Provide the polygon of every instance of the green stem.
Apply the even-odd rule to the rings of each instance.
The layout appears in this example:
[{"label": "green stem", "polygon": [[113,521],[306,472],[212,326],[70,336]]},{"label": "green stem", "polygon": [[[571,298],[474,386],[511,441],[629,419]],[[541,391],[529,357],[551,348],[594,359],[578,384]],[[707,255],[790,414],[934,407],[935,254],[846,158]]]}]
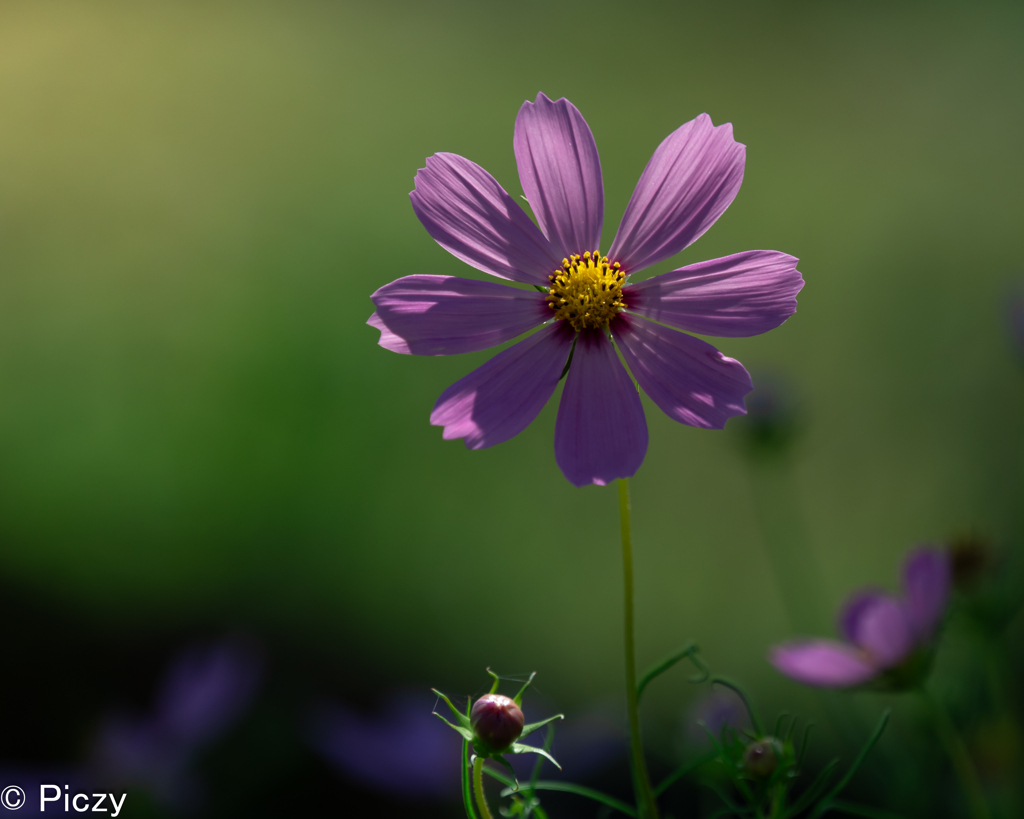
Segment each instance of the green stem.
[{"label": "green stem", "polygon": [[630,504],[628,479],[618,479],[618,489],[621,529],[623,566],[624,605],[625,659],[627,702],[630,730],[630,738],[638,811],[641,819],[658,819],[657,806],[650,782],[644,757],[640,731],[638,704],[635,652],[633,561],[630,525]]},{"label": "green stem", "polygon": [[928,711],[937,735],[952,764],[974,819],[991,819],[981,782],[965,743],[945,709],[925,688],[921,686],[919,693]]},{"label": "green stem", "polygon": [[477,756],[473,765],[473,777],[474,793],[478,809],[483,819],[494,819],[487,804],[483,786],[483,772],[484,758]]}]

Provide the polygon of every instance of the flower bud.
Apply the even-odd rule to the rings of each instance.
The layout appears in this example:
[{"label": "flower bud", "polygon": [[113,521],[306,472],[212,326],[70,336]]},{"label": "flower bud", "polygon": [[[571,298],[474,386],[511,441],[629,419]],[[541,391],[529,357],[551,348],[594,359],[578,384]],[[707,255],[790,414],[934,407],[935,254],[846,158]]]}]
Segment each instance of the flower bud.
[{"label": "flower bud", "polygon": [[476,742],[493,752],[503,751],[519,738],[525,723],[523,712],[511,698],[496,694],[487,694],[477,700],[471,710],[470,719]]},{"label": "flower bud", "polygon": [[777,769],[779,762],[778,741],[770,737],[752,743],[747,746],[743,756],[743,769],[748,775],[758,778],[764,778],[770,776]]}]

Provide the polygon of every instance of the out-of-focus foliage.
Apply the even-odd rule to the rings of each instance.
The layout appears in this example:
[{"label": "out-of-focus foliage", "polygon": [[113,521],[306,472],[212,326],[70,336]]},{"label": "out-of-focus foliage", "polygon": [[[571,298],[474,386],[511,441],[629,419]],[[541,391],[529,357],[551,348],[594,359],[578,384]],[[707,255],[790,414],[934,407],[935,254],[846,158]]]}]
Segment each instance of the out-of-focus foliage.
[{"label": "out-of-focus foliage", "polygon": [[[408,273],[475,275],[427,237],[406,200],[416,170],[433,151],[455,151],[485,166],[516,197],[520,192],[511,146],[517,106],[540,91],[575,102],[597,136],[606,183],[605,249],[647,158],[666,133],[705,110],[748,146],[745,183],[733,207],[698,243],[653,271],[756,247],[799,255],[806,282],[795,317],[764,338],[721,340],[720,349],[757,371],[781,372],[801,398],[782,479],[753,464],[739,428],[709,434],[649,413],[651,449],[633,485],[640,662],[646,663],[694,636],[713,665],[745,679],[771,705],[806,696],[764,662],[766,646],[792,634],[762,541],[793,525],[821,572],[813,605],[795,608],[804,629],[821,633],[847,590],[888,578],[908,545],[978,530],[1012,554],[1024,535],[1024,373],[1006,327],[1008,283],[1021,275],[1020,226],[1024,210],[1024,12],[1019,3],[855,5],[393,2],[76,3],[0,5],[0,577],[6,586],[141,645],[148,631],[211,621],[243,622],[331,658],[362,695],[396,679],[469,690],[481,665],[543,670],[544,692],[561,710],[621,693],[615,490],[570,487],[553,462],[554,399],[527,433],[490,451],[469,452],[428,425],[429,409],[443,389],[490,354],[419,360],[382,351],[366,322],[375,288]],[[652,745],[668,755],[686,689],[661,686],[645,705]],[[767,536],[754,497],[767,486],[789,486],[787,512]],[[511,596],[538,603],[492,618],[496,560]],[[938,679],[959,656],[955,640]]]}]

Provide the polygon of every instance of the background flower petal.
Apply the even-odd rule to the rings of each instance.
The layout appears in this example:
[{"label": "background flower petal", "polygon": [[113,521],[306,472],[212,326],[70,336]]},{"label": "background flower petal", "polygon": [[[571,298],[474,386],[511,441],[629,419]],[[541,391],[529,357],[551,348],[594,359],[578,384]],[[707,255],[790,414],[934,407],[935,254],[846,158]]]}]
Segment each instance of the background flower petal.
[{"label": "background flower petal", "polygon": [[630,273],[648,267],[672,256],[693,242],[712,225],[734,200],[742,182],[745,158],[745,146],[734,141],[731,123],[715,127],[707,114],[702,114],[671,133],[657,148],[642,174],[630,201],[608,255]]},{"label": "background flower petal", "polygon": [[803,684],[825,688],[846,688],[860,685],[877,676],[878,672],[857,649],[849,645],[829,640],[810,640],[784,644],[773,647],[769,654],[769,660],[781,673]]},{"label": "background flower petal", "polygon": [[797,258],[776,251],[754,250],[687,266],[623,288],[624,300],[630,310],[646,317],[690,332],[723,337],[737,337],[757,335],[779,326],[797,310],[796,296],[805,284],[796,268]]},{"label": "background flower petal", "polygon": [[907,616],[916,639],[921,642],[930,639],[946,610],[951,586],[951,568],[948,553],[937,548],[923,547],[910,553],[904,563],[903,582]]},{"label": "background flower petal", "polygon": [[514,149],[523,190],[542,230],[562,257],[599,249],[604,213],[603,181],[597,147],[591,131],[580,112],[565,97],[554,102],[540,92],[534,103],[524,102],[517,116],[514,134]]},{"label": "background flower petal", "polygon": [[878,598],[887,594],[883,591],[869,588],[858,591],[849,597],[841,610],[838,623],[840,635],[846,640],[852,643],[856,643],[856,636],[860,618],[866,609],[873,605]]},{"label": "background flower petal", "polygon": [[613,345],[601,330],[586,330],[579,333],[573,358],[561,399],[555,428],[555,447],[556,461],[566,478],[577,487],[592,484],[605,485],[614,479],[633,476],[642,463],[648,446],[648,434],[642,405],[635,386],[617,356]]},{"label": "background flower petal", "polygon": [[502,278],[525,283],[547,285],[550,273],[560,265],[564,254],[555,250],[528,216],[487,171],[465,158],[449,153],[438,153],[426,159],[426,166],[415,174],[415,187],[410,196],[415,213],[435,241],[458,258],[483,271]]},{"label": "background flower petal", "polygon": [[412,275],[391,282],[374,293],[371,298],[376,307],[375,320],[389,331],[386,338],[383,329],[379,345],[394,351],[422,355],[446,355],[482,350],[512,339],[549,319],[551,310],[547,306],[544,295],[534,290],[525,290],[493,282],[479,281],[450,276]]},{"label": "background flower petal", "polygon": [[743,398],[753,387],[748,373],[739,362],[724,355],[708,343],[684,333],[620,313],[612,323],[612,332],[632,373],[648,396],[670,417],[682,423],[703,428],[721,429],[730,417],[745,414]]},{"label": "background flower petal", "polygon": [[573,334],[563,321],[546,327],[504,351],[445,390],[436,403],[430,417],[431,424],[444,427],[443,438],[449,440],[464,438],[467,448],[479,449],[495,445],[514,437],[531,423],[554,392],[571,348]]},{"label": "background flower petal", "polygon": [[914,647],[914,639],[903,603],[887,595],[880,595],[863,607],[856,621],[856,631],[853,637],[853,642],[868,653],[873,664],[882,670],[898,664],[910,654]]}]

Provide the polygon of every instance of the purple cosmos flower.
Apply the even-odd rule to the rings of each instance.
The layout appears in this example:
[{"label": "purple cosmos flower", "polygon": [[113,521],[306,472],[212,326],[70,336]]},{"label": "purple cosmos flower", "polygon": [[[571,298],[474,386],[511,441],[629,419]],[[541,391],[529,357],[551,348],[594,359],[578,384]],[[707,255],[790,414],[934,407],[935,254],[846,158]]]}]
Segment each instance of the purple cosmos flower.
[{"label": "purple cosmos flower", "polygon": [[248,709],[257,691],[262,675],[262,656],[258,648],[244,641],[224,640],[213,644],[191,646],[176,657],[164,676],[153,713],[139,716],[111,715],[102,723],[93,748],[93,761],[101,779],[118,784],[139,784],[162,802],[186,810],[202,799],[199,784],[192,779],[190,768],[196,754],[225,733]]},{"label": "purple cosmos flower", "polygon": [[434,405],[430,423],[444,427],[444,439],[463,438],[470,449],[485,448],[510,439],[526,428],[549,400],[571,360],[556,422],[555,459],[568,480],[578,486],[632,476],[642,463],[649,441],[640,397],[615,348],[649,397],[673,419],[693,426],[721,429],[729,417],[745,413],[743,398],[753,387],[744,366],[684,331],[730,337],[757,335],[780,325],[796,310],[795,296],[804,284],[794,257],[775,251],[749,251],[689,266],[633,284],[629,277],[680,252],[704,233],[735,199],[743,177],[746,147],[734,141],[730,124],[715,126],[705,113],[680,127],[660,144],[643,172],[606,257],[599,250],[604,213],[603,179],[595,140],[582,115],[566,98],[553,102],[542,93],[522,106],[516,120],[513,143],[522,186],[540,229],[491,175],[471,161],[453,154],[434,154],[417,174],[411,198],[414,210],[429,234],[450,253],[481,271],[536,290],[447,276],[409,275],[386,285],[371,296],[377,310],[367,323],[381,331],[379,345],[398,353],[441,356],[483,350],[541,328],[448,388]]},{"label": "purple cosmos flower", "polygon": [[945,612],[950,591],[951,569],[948,553],[935,548],[921,548],[909,553],[903,568],[903,598],[898,598],[883,592],[869,589],[853,594],[841,613],[839,627],[845,642],[821,639],[796,641],[774,647],[769,656],[770,662],[782,673],[804,684],[826,688],[849,688],[875,680],[893,687],[907,687],[917,683],[928,669],[933,638]]},{"label": "purple cosmos flower", "polygon": [[457,790],[461,741],[432,714],[431,709],[436,697],[412,692],[390,695],[385,711],[377,716],[365,716],[340,703],[322,705],[315,710],[310,721],[309,737],[314,748],[336,767],[366,786],[397,796],[412,798],[451,798]]}]

